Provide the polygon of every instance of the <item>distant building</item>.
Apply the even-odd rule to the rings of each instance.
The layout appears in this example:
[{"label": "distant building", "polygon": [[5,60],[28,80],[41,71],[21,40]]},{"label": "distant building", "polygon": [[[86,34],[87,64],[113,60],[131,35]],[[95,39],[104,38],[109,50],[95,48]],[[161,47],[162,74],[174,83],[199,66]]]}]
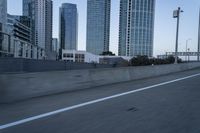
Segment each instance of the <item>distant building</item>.
[{"label": "distant building", "polygon": [[119,25],[120,23],[119,30],[119,48],[118,50],[119,56],[129,56],[146,55],[150,57],[154,56],[153,55],[153,46],[154,30],[154,26],[155,6],[155,0],[120,0],[120,20]]},{"label": "distant building", "polygon": [[[30,17],[31,21],[32,41],[33,45],[37,46],[43,49],[42,53],[45,52],[45,57],[46,59],[50,59],[52,58],[51,54],[50,54],[52,50],[51,46],[52,46],[52,7],[52,0],[23,0],[23,15],[26,16]],[[39,60],[39,55],[38,58]]]},{"label": "distant building", "polygon": [[59,53],[59,48],[58,39],[56,38],[52,38],[52,47],[53,51]]},{"label": "distant building", "polygon": [[0,31],[4,31],[5,33],[6,29],[7,15],[7,0],[1,0],[0,3]]},{"label": "distant building", "polygon": [[78,17],[77,6],[76,4],[64,3],[60,8],[60,36],[59,42],[60,40],[60,48],[66,50],[77,50],[78,34]]},{"label": "distant building", "polygon": [[54,51],[53,53],[52,44],[52,35],[53,29],[52,31],[53,23],[53,4],[52,0],[46,0],[45,7],[46,5],[45,10],[46,8],[45,12],[46,11],[45,28],[45,48],[46,58],[51,60],[55,60],[56,58]]},{"label": "distant building", "polygon": [[[4,32],[5,33],[7,32],[6,28],[7,16],[7,0],[0,0],[0,32]],[[7,43],[8,38],[7,40],[8,37],[1,33],[0,34],[0,51],[1,51],[0,53],[0,57],[3,56],[4,52],[8,52],[8,41]]]},{"label": "distant building", "polygon": [[111,0],[87,0],[87,32],[86,47],[86,51],[94,54],[99,55],[106,51],[109,51],[109,47],[110,29],[110,16]]},{"label": "distant building", "polygon": [[89,53],[85,51],[68,50],[62,50],[62,60],[64,60],[68,62],[72,62],[87,63],[99,63],[99,56],[97,55],[95,55],[91,53]]}]

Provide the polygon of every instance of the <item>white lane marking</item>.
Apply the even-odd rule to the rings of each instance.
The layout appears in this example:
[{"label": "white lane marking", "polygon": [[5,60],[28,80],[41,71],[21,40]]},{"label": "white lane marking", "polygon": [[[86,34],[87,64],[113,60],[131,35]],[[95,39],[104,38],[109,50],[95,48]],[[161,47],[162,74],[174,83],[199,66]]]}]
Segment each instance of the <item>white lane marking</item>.
[{"label": "white lane marking", "polygon": [[95,100],[72,106],[64,108],[54,111],[50,112],[35,116],[24,119],[10,123],[3,125],[0,126],[0,130],[15,126],[32,121],[46,117],[57,114],[71,110],[79,108],[85,106],[100,102],[115,98],[123,96],[134,93],[146,90],[157,87],[165,85],[176,82],[191,78],[195,77],[200,76],[200,73],[196,74],[189,76],[173,80],[165,82],[150,86],[138,89],[131,91],[126,92],[114,95],[108,97],[102,98]]}]

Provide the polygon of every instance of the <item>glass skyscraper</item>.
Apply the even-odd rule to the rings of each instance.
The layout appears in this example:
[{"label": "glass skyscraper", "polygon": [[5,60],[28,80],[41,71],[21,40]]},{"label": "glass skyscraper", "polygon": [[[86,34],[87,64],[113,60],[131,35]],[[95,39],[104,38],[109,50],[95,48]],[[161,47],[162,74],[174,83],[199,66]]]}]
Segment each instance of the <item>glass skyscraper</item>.
[{"label": "glass skyscraper", "polygon": [[53,23],[53,1],[51,0],[46,0],[45,7],[46,5],[45,9],[46,13],[45,16],[46,14],[45,25],[45,49],[46,55],[48,59],[55,59],[54,54],[52,54],[53,49],[52,42],[52,35],[53,29],[52,31]]},{"label": "glass skyscraper", "polygon": [[60,8],[60,39],[60,47],[61,49],[72,50],[77,50],[78,31],[78,17],[77,6],[76,4],[64,3]]},{"label": "glass skyscraper", "polygon": [[[7,0],[0,0],[0,31],[6,33],[7,31],[6,25],[7,21]],[[6,35],[0,33],[0,51],[6,51],[8,50],[7,47],[8,47],[7,36],[4,36]],[[1,52],[0,52],[0,56],[1,56]]]},{"label": "glass skyscraper", "polygon": [[31,33],[32,39],[32,44],[37,46],[45,50],[47,60],[50,55],[50,53],[52,49],[52,3],[53,5],[52,0],[23,0],[23,15],[26,16],[30,17],[31,21],[31,27],[32,35]]},{"label": "glass skyscraper", "polygon": [[153,56],[153,46],[154,30],[154,26],[155,6],[155,0],[121,0],[120,3],[120,13],[119,40],[119,47],[118,52],[120,56],[130,56],[145,55],[151,57]]},{"label": "glass skyscraper", "polygon": [[110,29],[110,16],[111,0],[88,0],[87,3],[87,31],[86,48],[87,52],[89,52],[97,55],[101,54],[106,51],[109,51],[109,47]]},{"label": "glass skyscraper", "polygon": [[6,30],[7,15],[7,0],[0,0],[0,31],[1,31],[5,32]]}]

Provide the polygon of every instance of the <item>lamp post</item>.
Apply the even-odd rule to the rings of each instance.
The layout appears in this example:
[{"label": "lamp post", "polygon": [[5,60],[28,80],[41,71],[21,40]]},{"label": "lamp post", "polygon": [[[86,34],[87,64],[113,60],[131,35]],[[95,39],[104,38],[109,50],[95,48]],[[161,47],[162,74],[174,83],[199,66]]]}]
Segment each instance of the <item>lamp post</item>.
[{"label": "lamp post", "polygon": [[198,58],[197,56],[198,60],[199,62],[200,60],[200,53],[199,55],[200,51],[200,8],[199,10],[199,23],[198,36]]},{"label": "lamp post", "polygon": [[[190,38],[186,40],[186,55],[188,51],[188,42],[192,40],[192,38],[191,40]],[[185,61],[187,61],[187,54],[185,57]]]},{"label": "lamp post", "polygon": [[175,64],[179,63],[178,62],[178,43],[179,29],[179,25],[180,13],[183,12],[179,6],[177,11],[176,9],[173,13],[173,17],[176,18],[177,18],[177,26],[176,35],[176,39],[175,52]]},{"label": "lamp post", "polygon": [[[190,60],[190,58],[188,54],[188,63]],[[190,48],[188,48],[188,52],[190,52]]]}]

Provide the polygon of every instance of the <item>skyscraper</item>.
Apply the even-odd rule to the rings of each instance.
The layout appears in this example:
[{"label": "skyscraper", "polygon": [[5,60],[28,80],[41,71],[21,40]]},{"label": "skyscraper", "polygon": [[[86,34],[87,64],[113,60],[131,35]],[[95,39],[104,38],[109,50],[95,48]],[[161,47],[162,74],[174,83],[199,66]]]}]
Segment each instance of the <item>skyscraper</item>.
[{"label": "skyscraper", "polygon": [[120,56],[127,56],[146,55],[152,58],[153,54],[153,46],[154,30],[154,26],[155,6],[155,0],[121,0],[120,3],[120,13],[119,40],[119,47],[118,52]]},{"label": "skyscraper", "polygon": [[46,0],[46,12],[45,27],[45,48],[47,59],[55,59],[55,57],[52,57],[55,55],[51,52],[53,51],[52,44],[52,33],[53,21],[52,16],[53,18],[53,4],[52,0]]},{"label": "skyscraper", "polygon": [[109,51],[109,47],[110,29],[110,16],[111,0],[88,0],[87,3],[87,31],[86,48],[87,52],[88,52],[99,55],[100,54],[102,54],[102,52],[106,52]]},{"label": "skyscraper", "polygon": [[5,32],[6,30],[7,15],[7,0],[0,0],[0,31],[1,31]]},{"label": "skyscraper", "polygon": [[64,3],[60,8],[60,39],[60,47],[61,49],[70,50],[77,50],[78,31],[78,17],[77,6],[76,4]]},{"label": "skyscraper", "polygon": [[[7,32],[6,28],[7,18],[7,0],[0,0],[0,31],[3,32]],[[5,45],[8,45],[7,42],[6,36],[0,33],[0,51],[1,51],[9,50],[5,47],[8,47]],[[0,56],[1,56],[1,52],[0,52]]]},{"label": "skyscraper", "polygon": [[47,59],[49,55],[50,50],[51,52],[52,36],[52,0],[23,0],[23,15],[25,16],[29,16],[31,20],[32,39],[32,43],[35,45],[40,47],[44,49],[46,53]]}]

